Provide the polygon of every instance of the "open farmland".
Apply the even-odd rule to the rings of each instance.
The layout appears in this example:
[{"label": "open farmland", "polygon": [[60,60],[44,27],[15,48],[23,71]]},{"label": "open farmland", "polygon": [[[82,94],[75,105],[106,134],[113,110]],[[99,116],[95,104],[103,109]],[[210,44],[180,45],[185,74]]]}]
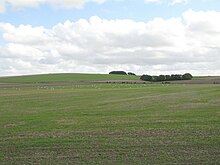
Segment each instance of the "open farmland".
[{"label": "open farmland", "polygon": [[68,73],[64,74],[46,74],[36,75],[18,76],[4,77],[0,77],[0,83],[38,83],[65,82],[86,82],[110,80],[139,80],[140,77],[138,76],[124,75],[119,75],[101,74],[83,74]]},{"label": "open farmland", "polygon": [[[39,86],[35,85],[31,86],[9,87],[0,87],[0,159],[1,164],[148,164],[219,164],[220,158],[220,85],[216,84],[145,84],[74,84],[76,85],[52,86]],[[21,80],[12,80],[15,82],[28,82]]]}]

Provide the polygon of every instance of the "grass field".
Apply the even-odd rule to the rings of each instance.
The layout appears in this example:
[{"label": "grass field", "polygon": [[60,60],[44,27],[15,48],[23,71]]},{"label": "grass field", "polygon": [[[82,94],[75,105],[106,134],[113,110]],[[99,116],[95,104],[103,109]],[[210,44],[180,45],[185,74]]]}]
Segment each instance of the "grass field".
[{"label": "grass field", "polygon": [[49,86],[19,87],[14,87],[0,88],[0,164],[114,164],[220,164],[220,85],[184,85],[140,84],[91,84],[89,85]]},{"label": "grass field", "polygon": [[[12,85],[8,83],[16,83],[17,87],[19,85],[23,86],[28,84],[31,85],[36,85],[40,83],[43,84],[47,83],[47,85],[64,85],[63,82],[66,85],[72,83],[90,83],[99,82],[106,83],[104,82],[118,83],[122,82],[133,83],[144,83],[140,80],[140,76],[123,75],[119,75],[99,74],[81,74],[71,73],[67,73],[65,74],[46,74],[36,75],[18,76],[4,77],[0,77],[0,84],[1,86],[3,82],[6,86],[10,86]],[[218,76],[203,76],[197,77],[199,76],[195,77],[191,80],[177,81],[169,81],[170,83],[175,84],[220,84],[220,77]],[[143,82],[145,83],[149,83],[150,82]],[[162,82],[157,82],[160,83]]]},{"label": "grass field", "polygon": [[139,80],[140,77],[138,76],[124,75],[118,75],[100,74],[74,74],[68,73],[66,74],[50,74],[32,75],[22,76],[4,77],[0,77],[0,82],[4,82],[9,83],[9,82],[24,83],[33,83],[58,82],[81,82],[94,81],[113,80]]}]

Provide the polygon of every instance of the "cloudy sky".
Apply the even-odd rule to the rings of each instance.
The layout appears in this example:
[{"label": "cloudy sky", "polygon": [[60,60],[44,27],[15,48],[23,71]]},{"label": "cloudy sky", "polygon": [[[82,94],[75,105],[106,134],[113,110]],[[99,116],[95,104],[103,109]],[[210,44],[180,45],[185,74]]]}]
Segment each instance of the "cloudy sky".
[{"label": "cloudy sky", "polygon": [[220,75],[220,0],[0,0],[0,76],[51,73],[107,73],[113,70],[120,70],[129,71],[139,74],[172,74],[176,73],[181,74],[189,72],[195,75]]}]

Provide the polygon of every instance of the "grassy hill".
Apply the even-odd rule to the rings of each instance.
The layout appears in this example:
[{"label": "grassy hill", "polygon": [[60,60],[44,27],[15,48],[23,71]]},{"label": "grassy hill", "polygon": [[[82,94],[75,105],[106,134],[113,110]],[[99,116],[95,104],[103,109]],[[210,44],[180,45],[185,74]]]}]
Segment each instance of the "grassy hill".
[{"label": "grassy hill", "polygon": [[79,74],[71,73],[68,73],[64,74],[50,74],[34,75],[22,76],[4,77],[0,77],[0,82],[4,82],[8,83],[9,82],[28,83],[50,82],[80,82],[95,81],[114,80],[139,80],[139,76],[123,75],[118,75],[100,74]]},{"label": "grassy hill", "polygon": [[[58,84],[62,85],[62,83],[84,83],[97,81],[101,82],[106,82],[106,81],[110,82],[119,83],[122,81],[126,81],[130,82],[137,81],[140,83],[140,76],[124,75],[103,74],[89,74],[69,73],[61,73],[59,74],[46,74],[32,75],[18,76],[4,77],[0,77],[0,85],[14,85],[10,83],[15,83],[24,84],[28,83],[29,85],[37,83],[45,83]],[[169,81],[170,83],[175,84],[220,84],[220,76],[198,76],[196,77],[195,77],[191,80],[171,81]],[[156,83],[160,83],[162,82],[158,82]]]}]

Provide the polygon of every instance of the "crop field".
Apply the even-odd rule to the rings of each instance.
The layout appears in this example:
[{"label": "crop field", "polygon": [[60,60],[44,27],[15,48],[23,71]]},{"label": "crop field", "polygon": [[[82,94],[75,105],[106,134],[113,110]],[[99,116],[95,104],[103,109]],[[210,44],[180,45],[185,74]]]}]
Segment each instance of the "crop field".
[{"label": "crop field", "polygon": [[103,84],[82,84],[80,85],[50,86],[42,86],[0,87],[0,164],[81,164],[196,164],[220,164],[220,85],[216,84]]}]

